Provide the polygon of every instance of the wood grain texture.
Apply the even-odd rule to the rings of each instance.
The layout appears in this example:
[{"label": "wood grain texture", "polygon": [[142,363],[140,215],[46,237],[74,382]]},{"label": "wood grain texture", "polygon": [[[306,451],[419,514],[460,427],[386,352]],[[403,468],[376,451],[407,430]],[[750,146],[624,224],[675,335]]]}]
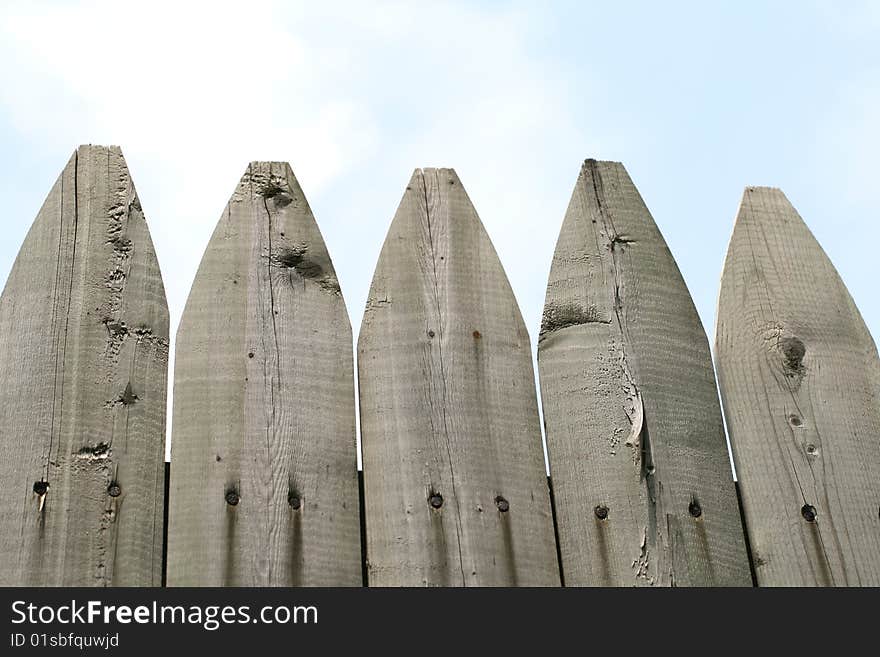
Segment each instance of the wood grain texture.
[{"label": "wood grain texture", "polygon": [[552,262],[538,347],[539,372],[565,585],[641,586],[646,585],[750,585],[750,574],[707,338],[678,267],[641,197],[621,163],[587,160],[583,165],[566,214]]},{"label": "wood grain texture", "polygon": [[74,153],[46,199],[20,251],[0,299],[0,480],[0,586],[157,586],[161,584],[163,523],[165,418],[168,351],[168,311],[159,268],[141,206],[120,149],[116,147],[82,146]]},{"label": "wood grain texture", "polygon": [[746,188],[738,213],[723,272],[716,330],[716,351],[723,403],[743,499],[744,511],[759,585],[880,585],[880,408],[880,364],[876,347],[841,278],[807,227],[780,189]]},{"label": "wood grain texture", "polygon": [[228,204],[206,250],[181,320],[176,347],[168,569],[169,586],[341,586],[362,584],[355,422],[352,333],[335,271],[307,201],[288,164],[252,162]]},{"label": "wood grain texture", "polygon": [[456,173],[450,169],[415,170],[387,235],[373,279],[358,344],[369,585],[374,586],[422,586],[559,585],[559,576],[548,488],[543,458],[529,337],[500,261]]}]

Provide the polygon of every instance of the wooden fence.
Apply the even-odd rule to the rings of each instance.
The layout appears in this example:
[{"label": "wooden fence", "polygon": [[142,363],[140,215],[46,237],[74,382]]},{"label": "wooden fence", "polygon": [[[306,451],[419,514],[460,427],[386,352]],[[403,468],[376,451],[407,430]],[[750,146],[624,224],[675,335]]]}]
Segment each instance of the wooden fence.
[{"label": "wooden fence", "polygon": [[731,472],[709,345],[684,281],[651,215],[621,164],[587,160],[580,171],[554,254],[537,347],[550,473],[546,476],[529,336],[498,256],[454,170],[418,169],[408,184],[379,256],[357,344],[363,472],[357,473],[352,333],[335,270],[303,192],[287,163],[251,163],[235,190],[205,251],[177,334],[170,476],[163,462],[169,320],[161,276],[138,198],[119,148],[80,147],[55,183],[22,248],[0,299],[0,545],[0,585],[171,586],[633,586],[880,585],[880,363],[876,347],[838,274],[780,190],[748,188],[740,208],[722,277],[715,342],[720,389],[741,490],[741,506]]}]

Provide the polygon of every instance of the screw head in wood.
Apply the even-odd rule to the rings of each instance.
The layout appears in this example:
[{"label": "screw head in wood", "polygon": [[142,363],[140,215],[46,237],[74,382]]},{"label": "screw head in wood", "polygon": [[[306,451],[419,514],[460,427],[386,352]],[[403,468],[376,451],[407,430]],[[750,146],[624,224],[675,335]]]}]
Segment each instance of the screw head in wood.
[{"label": "screw head in wood", "polygon": [[441,494],[437,493],[433,493],[429,499],[429,503],[432,508],[436,509],[440,509],[443,504],[443,498]]},{"label": "screw head in wood", "polygon": [[225,496],[225,499],[228,505],[234,506],[239,505],[240,497],[237,492],[233,490],[234,491],[228,491]]},{"label": "screw head in wood", "polygon": [[699,518],[702,514],[702,510],[700,505],[695,499],[689,503],[688,510],[690,515],[695,518]]},{"label": "screw head in wood", "polygon": [[41,480],[34,482],[33,487],[33,492],[40,496],[46,495],[49,486],[48,482],[47,482]]},{"label": "screw head in wood", "polygon": [[288,494],[288,502],[291,507],[295,510],[300,510],[302,502],[300,497],[293,493]]},{"label": "screw head in wood", "polygon": [[429,338],[431,338],[435,337],[435,332],[432,330],[428,330],[427,334]]},{"label": "screw head in wood", "polygon": [[813,522],[816,520],[817,514],[815,507],[809,504],[804,504],[801,509],[801,513],[804,519],[808,522]]},{"label": "screw head in wood", "polygon": [[117,482],[113,481],[107,488],[108,494],[112,497],[119,497],[121,494],[121,486]]},{"label": "screw head in wood", "polygon": [[503,513],[507,512],[509,509],[509,504],[508,500],[501,496],[496,496],[495,501],[496,505],[499,511]]},{"label": "screw head in wood", "polygon": [[609,510],[607,506],[603,504],[599,504],[594,509],[594,513],[596,517],[600,520],[606,520],[609,514]]}]

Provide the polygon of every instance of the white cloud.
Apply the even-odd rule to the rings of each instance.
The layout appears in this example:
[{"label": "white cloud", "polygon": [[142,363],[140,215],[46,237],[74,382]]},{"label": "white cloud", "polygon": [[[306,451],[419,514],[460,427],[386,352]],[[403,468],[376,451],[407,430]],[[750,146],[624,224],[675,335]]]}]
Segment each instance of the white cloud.
[{"label": "white cloud", "polygon": [[[57,152],[58,169],[79,142],[121,144],[141,196],[162,267],[175,331],[196,268],[221,210],[248,161],[262,159],[289,160],[312,203],[348,216],[345,225],[316,211],[336,263],[356,332],[381,241],[411,169],[421,166],[456,166],[493,238],[518,294],[531,330],[535,332],[557,229],[584,149],[566,94],[553,66],[536,55],[528,39],[541,35],[540,12],[509,8],[474,8],[467,4],[357,3],[206,2],[128,3],[96,0],[74,3],[24,3],[0,7],[0,111],[8,125],[37,147]],[[394,193],[366,199],[362,179],[388,171],[404,171],[397,181],[379,181]],[[549,217],[550,227],[534,235],[536,217]],[[565,181],[562,195],[547,183],[556,177]],[[550,159],[559,167],[551,176],[545,169]],[[361,198],[350,193],[361,180]],[[523,162],[523,150],[535,156]]]}]

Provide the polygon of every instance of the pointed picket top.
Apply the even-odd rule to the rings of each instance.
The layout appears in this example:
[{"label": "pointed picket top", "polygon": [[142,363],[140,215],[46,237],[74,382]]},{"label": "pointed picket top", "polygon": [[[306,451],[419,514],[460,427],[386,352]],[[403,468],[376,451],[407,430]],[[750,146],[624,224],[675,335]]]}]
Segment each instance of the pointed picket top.
[{"label": "pointed picket top", "polygon": [[880,585],[880,533],[877,529],[880,494],[880,366],[877,349],[853,301],[832,264],[782,190],[752,186],[745,190],[727,253],[720,289],[716,337],[719,380],[759,585]]},{"label": "pointed picket top", "polygon": [[745,545],[725,442],[708,342],[682,276],[648,210],[622,164],[589,160],[583,164],[561,229],[550,273],[538,350],[539,371],[565,585],[749,585],[750,578]]},{"label": "pointed picket top", "polygon": [[559,585],[559,577],[528,335],[502,265],[456,173],[450,169],[415,170],[389,230],[375,272],[358,343],[362,441],[364,468],[368,574],[370,586]]},{"label": "pointed picket top", "polygon": [[168,348],[168,311],[160,272],[141,206],[119,147],[83,146],[76,150],[50,192],[20,250],[0,300],[0,479],[0,586],[159,586],[162,578],[165,413]]},{"label": "pointed picket top", "polygon": [[337,586],[362,584],[351,328],[333,265],[305,196],[287,162],[252,162],[236,188],[207,247],[183,314],[176,343],[168,565],[168,585],[283,586]]}]

